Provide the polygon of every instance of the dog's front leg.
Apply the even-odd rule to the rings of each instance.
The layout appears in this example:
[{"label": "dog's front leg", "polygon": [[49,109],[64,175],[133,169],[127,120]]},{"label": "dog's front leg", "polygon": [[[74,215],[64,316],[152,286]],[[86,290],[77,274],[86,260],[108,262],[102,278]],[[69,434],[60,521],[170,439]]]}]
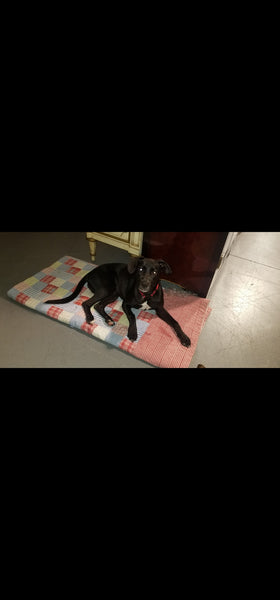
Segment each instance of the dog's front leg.
[{"label": "dog's front leg", "polygon": [[125,299],[122,304],[122,307],[129,321],[129,325],[127,337],[132,341],[135,341],[137,338],[137,331],[136,320],[135,316],[132,312],[130,306],[126,303]]},{"label": "dog's front leg", "polygon": [[156,313],[159,318],[160,318],[173,328],[181,343],[183,345],[187,347],[191,345],[191,341],[188,336],[184,333],[179,324],[166,310],[163,306],[156,308]]}]

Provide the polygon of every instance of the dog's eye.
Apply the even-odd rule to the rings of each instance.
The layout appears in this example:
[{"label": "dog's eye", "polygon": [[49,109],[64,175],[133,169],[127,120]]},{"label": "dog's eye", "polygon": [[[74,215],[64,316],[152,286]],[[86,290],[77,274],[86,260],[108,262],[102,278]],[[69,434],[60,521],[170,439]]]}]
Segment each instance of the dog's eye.
[{"label": "dog's eye", "polygon": [[154,274],[155,274],[156,276],[157,272],[154,268],[153,273]]},{"label": "dog's eye", "polygon": [[143,267],[139,267],[139,271],[142,272],[143,271]]}]

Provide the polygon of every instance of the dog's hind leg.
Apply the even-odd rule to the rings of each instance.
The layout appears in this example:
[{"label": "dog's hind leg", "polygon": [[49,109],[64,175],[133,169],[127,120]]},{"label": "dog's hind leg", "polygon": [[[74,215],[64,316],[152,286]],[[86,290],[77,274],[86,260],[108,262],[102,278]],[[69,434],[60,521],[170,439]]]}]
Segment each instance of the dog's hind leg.
[{"label": "dog's hind leg", "polygon": [[118,294],[113,294],[109,296],[109,295],[102,299],[95,305],[94,309],[102,316],[106,323],[110,326],[114,326],[115,324],[114,320],[105,312],[105,307],[109,304],[113,302],[118,298]]},{"label": "dog's hind leg", "polygon": [[117,299],[118,295],[119,294],[104,295],[104,290],[103,292],[98,292],[92,297],[82,303],[86,318],[86,322],[89,323],[93,321],[94,317],[91,312],[90,308],[95,305],[95,309],[105,320],[108,325],[114,325],[114,322],[104,310],[105,306],[110,303]]},{"label": "dog's hind leg", "polygon": [[82,306],[84,310],[86,319],[86,322],[89,323],[94,320],[94,317],[91,312],[90,309],[97,300],[96,301],[95,296],[92,297],[82,303]]}]

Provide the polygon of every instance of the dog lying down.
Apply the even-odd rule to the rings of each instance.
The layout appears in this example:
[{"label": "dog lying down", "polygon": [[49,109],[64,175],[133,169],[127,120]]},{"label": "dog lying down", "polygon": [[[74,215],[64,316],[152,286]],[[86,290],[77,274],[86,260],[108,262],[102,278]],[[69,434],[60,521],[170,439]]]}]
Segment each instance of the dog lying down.
[{"label": "dog lying down", "polygon": [[190,339],[182,330],[178,322],[164,309],[164,300],[160,277],[162,273],[168,274],[172,272],[170,266],[162,259],[157,260],[140,257],[133,257],[128,264],[122,263],[109,263],[98,266],[84,276],[80,281],[71,295],[65,298],[46,301],[46,304],[62,304],[70,302],[77,297],[86,283],[94,296],[82,303],[87,323],[95,320],[90,309],[92,305],[104,319],[107,324],[111,326],[115,324],[113,320],[105,311],[105,307],[119,297],[123,300],[122,307],[129,321],[128,338],[132,341],[137,340],[137,332],[136,319],[131,308],[153,309],[160,318],[173,328],[183,346],[189,347],[191,343]]}]

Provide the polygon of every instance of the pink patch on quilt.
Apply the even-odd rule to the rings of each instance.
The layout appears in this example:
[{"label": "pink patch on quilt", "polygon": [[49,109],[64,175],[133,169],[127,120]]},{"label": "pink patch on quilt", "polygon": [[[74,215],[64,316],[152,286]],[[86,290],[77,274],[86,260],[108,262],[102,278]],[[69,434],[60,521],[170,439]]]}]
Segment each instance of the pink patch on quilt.
[{"label": "pink patch on quilt", "polygon": [[148,328],[137,344],[129,348],[129,352],[134,355],[143,360],[147,360],[147,355],[152,356],[152,364],[162,367],[177,368],[188,368],[195,351],[199,336],[204,324],[210,313],[209,300],[179,293],[178,295],[174,294],[172,290],[164,290],[164,297],[165,299],[164,306],[179,323],[184,332],[191,338],[191,346],[187,348],[181,345],[173,329],[157,317],[152,319]]}]

